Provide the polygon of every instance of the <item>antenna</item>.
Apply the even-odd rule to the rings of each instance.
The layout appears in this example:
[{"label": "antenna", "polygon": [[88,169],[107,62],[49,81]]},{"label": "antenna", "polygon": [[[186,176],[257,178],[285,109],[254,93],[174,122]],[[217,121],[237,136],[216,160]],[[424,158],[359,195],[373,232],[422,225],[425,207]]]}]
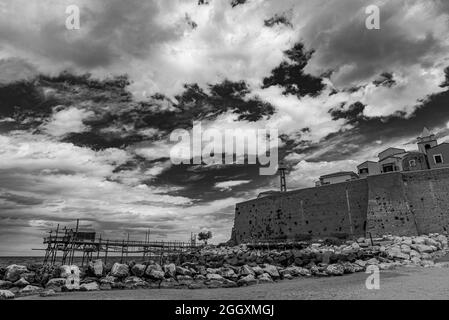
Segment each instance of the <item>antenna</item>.
[{"label": "antenna", "polygon": [[286,178],[285,174],[286,168],[285,164],[281,161],[280,163],[279,161],[278,169],[280,176],[280,191],[282,192],[286,192],[287,190],[286,182]]}]

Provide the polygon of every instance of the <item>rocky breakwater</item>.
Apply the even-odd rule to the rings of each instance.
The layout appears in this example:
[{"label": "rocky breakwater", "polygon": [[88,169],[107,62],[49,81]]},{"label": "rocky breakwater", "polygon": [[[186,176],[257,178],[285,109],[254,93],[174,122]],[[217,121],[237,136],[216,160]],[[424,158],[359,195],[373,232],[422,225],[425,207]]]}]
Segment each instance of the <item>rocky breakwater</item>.
[{"label": "rocky breakwater", "polygon": [[17,295],[39,294],[43,296],[55,295],[59,292],[78,290],[84,291],[147,288],[187,288],[191,289],[208,288],[227,288],[252,285],[302,277],[323,277],[336,276],[365,271],[368,266],[375,265],[382,271],[400,266],[447,267],[448,263],[434,263],[435,259],[448,253],[448,240],[446,236],[438,234],[431,234],[426,236],[410,237],[386,236],[375,240],[372,244],[370,239],[361,238],[356,241],[348,241],[341,243],[325,240],[312,243],[297,245],[288,244],[270,245],[272,249],[261,249],[265,246],[243,245],[232,247],[209,247],[177,257],[178,264],[170,263],[160,265],[152,261],[141,263],[129,262],[125,264],[116,263],[107,267],[101,260],[91,261],[87,267],[82,270],[76,266],[26,266],[12,265],[0,270],[0,299],[10,299]]}]

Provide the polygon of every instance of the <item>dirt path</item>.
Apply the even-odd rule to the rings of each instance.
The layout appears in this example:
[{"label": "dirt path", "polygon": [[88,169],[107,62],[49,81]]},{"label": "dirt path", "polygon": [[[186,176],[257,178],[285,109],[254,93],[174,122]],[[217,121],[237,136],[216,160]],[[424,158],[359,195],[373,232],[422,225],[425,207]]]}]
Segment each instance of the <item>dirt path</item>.
[{"label": "dirt path", "polygon": [[[197,290],[181,289],[164,289],[158,290],[154,289],[81,292],[66,293],[45,299],[57,300],[61,299],[68,300],[129,299],[136,300],[149,299],[154,300],[161,299],[165,300],[198,299],[203,300],[212,299],[216,300],[235,299],[271,299],[275,300],[280,299],[388,299],[449,299],[449,268],[403,268],[391,271],[381,271],[380,278],[380,290],[367,290],[364,284],[369,274],[359,273],[341,277],[323,278],[303,278],[282,281],[272,284],[265,284],[247,287],[224,289],[201,289]],[[36,296],[16,299],[44,299]]]}]

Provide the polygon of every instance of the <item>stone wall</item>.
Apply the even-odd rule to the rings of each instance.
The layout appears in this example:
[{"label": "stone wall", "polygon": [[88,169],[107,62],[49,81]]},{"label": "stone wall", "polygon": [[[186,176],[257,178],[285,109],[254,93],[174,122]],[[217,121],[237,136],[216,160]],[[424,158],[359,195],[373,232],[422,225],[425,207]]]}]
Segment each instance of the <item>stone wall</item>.
[{"label": "stone wall", "polygon": [[333,236],[340,237],[359,236],[365,234],[366,214],[368,199],[367,181],[363,179],[347,183],[341,183],[306,189],[291,191],[281,195],[274,195],[237,204],[236,208],[233,239],[238,243],[259,240],[284,240],[288,239],[297,240],[305,240],[317,236]]},{"label": "stone wall", "polygon": [[316,237],[335,237],[346,238],[370,235],[374,237],[386,234],[403,235],[413,235],[437,232],[446,232],[449,225],[449,168],[408,172],[397,172],[373,176],[358,180],[313,188],[290,191],[280,195],[274,195],[237,204],[232,239],[238,243],[268,240],[305,240]]}]

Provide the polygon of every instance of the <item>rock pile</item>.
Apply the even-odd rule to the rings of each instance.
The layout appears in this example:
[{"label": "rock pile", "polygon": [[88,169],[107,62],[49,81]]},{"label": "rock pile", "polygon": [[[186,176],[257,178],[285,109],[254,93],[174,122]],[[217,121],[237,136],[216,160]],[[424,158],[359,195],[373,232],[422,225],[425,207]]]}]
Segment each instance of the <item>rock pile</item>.
[{"label": "rock pile", "polygon": [[434,266],[434,259],[448,253],[448,240],[446,236],[438,234],[432,234],[425,236],[410,237],[386,236],[373,241],[364,238],[339,244],[333,244],[326,241],[320,241],[303,246],[301,248],[261,250],[242,245],[233,247],[210,247],[178,257],[178,264],[168,263],[162,266],[151,261],[140,264],[132,262],[125,264],[116,263],[107,267],[101,260],[91,261],[85,269],[81,270],[76,266],[44,267],[11,265],[1,272],[4,278],[0,282],[0,299],[11,299],[16,295],[39,294],[43,296],[50,296],[62,291],[78,290],[83,291],[146,288],[188,288],[192,289],[246,286],[261,283],[269,283],[282,279],[292,279],[298,277],[320,277],[337,276],[364,271],[369,265],[377,265],[382,271],[399,266]]}]

